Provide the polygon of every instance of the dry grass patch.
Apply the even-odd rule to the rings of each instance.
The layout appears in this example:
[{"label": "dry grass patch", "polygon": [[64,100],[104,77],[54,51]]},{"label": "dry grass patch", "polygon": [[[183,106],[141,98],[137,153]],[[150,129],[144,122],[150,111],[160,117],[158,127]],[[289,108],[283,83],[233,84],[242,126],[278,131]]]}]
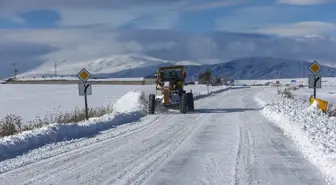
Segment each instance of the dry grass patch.
[{"label": "dry grass patch", "polygon": [[[73,111],[64,112],[56,110],[56,112],[47,114],[43,117],[37,115],[34,120],[29,121],[24,124],[23,118],[19,116],[14,114],[10,114],[6,116],[0,120],[0,137],[10,136],[27,130],[31,130],[36,128],[40,128],[45,125],[56,123],[61,123],[65,124],[70,123],[77,123],[85,120],[85,109],[76,107]],[[106,114],[112,113],[112,105],[103,106],[94,108],[89,108],[88,111],[89,117],[100,117]]]}]

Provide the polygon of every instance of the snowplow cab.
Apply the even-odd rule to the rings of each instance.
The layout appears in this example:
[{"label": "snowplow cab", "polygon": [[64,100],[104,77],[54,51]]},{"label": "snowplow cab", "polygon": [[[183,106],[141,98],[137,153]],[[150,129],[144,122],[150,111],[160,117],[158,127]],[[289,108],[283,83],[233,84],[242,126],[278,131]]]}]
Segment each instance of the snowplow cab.
[{"label": "snowplow cab", "polygon": [[164,84],[165,82],[169,82],[173,89],[178,90],[183,90],[185,82],[186,74],[186,67],[184,66],[171,66],[167,67],[162,67],[158,68],[156,82],[156,90],[163,90]]},{"label": "snowplow cab", "polygon": [[192,91],[187,93],[184,89],[186,76],[186,67],[179,65],[180,66],[175,66],[159,67],[156,74],[156,95],[152,94],[149,95],[148,108],[148,114],[154,114],[156,107],[161,105],[167,108],[174,108],[174,109],[178,108],[181,113],[185,113],[189,110],[194,110],[194,103]]}]

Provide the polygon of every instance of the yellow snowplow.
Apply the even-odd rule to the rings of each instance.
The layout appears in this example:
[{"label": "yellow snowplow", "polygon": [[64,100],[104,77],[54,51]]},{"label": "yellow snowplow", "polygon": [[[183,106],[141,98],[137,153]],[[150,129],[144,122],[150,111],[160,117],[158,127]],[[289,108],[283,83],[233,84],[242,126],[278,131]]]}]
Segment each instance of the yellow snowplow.
[{"label": "yellow snowplow", "polygon": [[167,108],[179,109],[180,113],[184,113],[184,114],[188,111],[194,111],[194,100],[192,91],[187,93],[184,89],[186,74],[186,66],[169,66],[167,67],[159,67],[156,76],[156,94],[150,94],[148,104],[148,114],[154,114],[157,106],[161,105]]}]

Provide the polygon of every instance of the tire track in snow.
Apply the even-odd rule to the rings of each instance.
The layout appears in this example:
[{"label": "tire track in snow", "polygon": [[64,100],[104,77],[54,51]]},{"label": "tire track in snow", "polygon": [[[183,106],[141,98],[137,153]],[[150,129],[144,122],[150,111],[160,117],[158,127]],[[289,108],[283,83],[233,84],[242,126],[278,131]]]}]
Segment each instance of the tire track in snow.
[{"label": "tire track in snow", "polygon": [[[155,122],[147,121],[146,120],[145,124],[135,124],[130,127],[125,127],[120,128],[103,131],[108,133],[104,135],[99,135],[94,138],[84,139],[80,139],[72,141],[61,142],[54,144],[50,144],[40,148],[34,150],[22,156],[12,159],[1,162],[0,179],[3,173],[11,170],[12,172],[16,171],[20,171],[21,168],[28,165],[32,165],[34,166],[48,162],[50,166],[54,168],[61,164],[56,162],[54,163],[52,162],[61,159],[65,161],[69,161],[78,157],[88,155],[88,150],[92,150],[102,148],[102,146],[109,142],[113,140],[117,140],[121,138],[141,131],[155,124]],[[155,121],[158,117],[146,117]],[[41,154],[37,156],[36,154]]]},{"label": "tire track in snow", "polygon": [[[124,153],[125,153],[124,150],[126,150],[131,147],[129,145],[141,144],[145,142],[150,138],[156,137],[160,134],[169,131],[170,128],[165,127],[162,123],[158,120],[156,125],[160,127],[156,128],[150,129],[156,132],[152,132],[147,135],[143,132],[142,135],[138,134],[138,135],[131,138],[127,138],[122,141],[124,145],[121,149],[117,151],[112,153],[108,151],[104,152],[104,154],[97,159],[94,160],[79,166],[76,166],[73,168],[77,170],[75,171],[87,172],[90,166],[91,165],[99,165],[97,166],[103,165],[105,161],[109,160],[109,158],[114,158],[119,155],[120,156]],[[132,158],[127,158],[126,160],[131,162],[131,164],[135,162],[133,158],[131,157]],[[120,159],[121,158],[117,158],[117,160],[108,161],[112,163],[117,163]],[[167,115],[168,119],[164,119],[167,121],[173,121],[173,117],[168,117]],[[141,154],[138,150],[137,155],[141,156],[142,152]],[[157,146],[156,146],[152,148],[159,147]],[[98,162],[98,164],[93,163]],[[127,154],[124,154],[124,156],[127,155]],[[141,138],[141,140],[138,139]],[[147,132],[149,131],[148,129]]]},{"label": "tire track in snow", "polygon": [[241,123],[243,124],[239,124],[239,142],[236,159],[235,176],[235,185],[248,184],[252,184],[252,182],[254,178],[253,173],[254,175],[254,165],[251,159],[253,158],[253,144],[251,144],[251,140],[253,140],[250,134],[245,125],[241,125],[246,123],[242,122]]},{"label": "tire track in snow", "polygon": [[[31,182],[38,181],[38,179],[43,179],[51,174],[55,175],[57,171],[67,170],[72,167],[82,162],[82,160],[92,158],[99,159],[100,154],[112,149],[108,147],[104,147],[108,143],[115,142],[112,150],[118,150],[124,143],[125,138],[130,137],[134,137],[139,134],[145,131],[149,127],[154,127],[152,126],[160,127],[160,124],[154,120],[158,119],[157,115],[152,117],[149,117],[140,125],[134,129],[127,130],[115,136],[109,137],[109,135],[101,135],[103,140],[101,141],[95,142],[95,139],[93,139],[93,144],[85,145],[87,146],[77,148],[68,152],[63,153],[47,159],[43,160],[37,162],[11,171],[7,173],[0,174],[0,180],[5,180],[5,177],[11,176],[12,174],[21,173],[26,174],[23,176],[35,177],[26,182]],[[35,171],[25,170],[25,167],[28,167],[38,169]],[[37,150],[40,152],[48,152],[46,147]],[[82,140],[78,140],[79,143],[83,142]],[[77,143],[70,144],[75,146]],[[63,147],[59,145],[60,149]],[[114,133],[112,132],[107,134]]]},{"label": "tire track in snow", "polygon": [[[99,163],[94,165],[96,170],[92,172],[88,167],[87,169],[83,168],[76,169],[75,173],[61,174],[62,178],[62,183],[70,181],[76,176],[76,173],[84,174],[86,175],[76,179],[76,182],[80,184],[101,184],[105,182],[109,184],[114,184],[118,182],[122,184],[128,184],[129,178],[134,179],[134,174],[137,173],[136,178],[143,177],[137,180],[141,181],[145,178],[147,169],[156,169],[156,164],[160,164],[170,153],[176,149],[183,140],[183,137],[187,137],[194,128],[195,125],[190,125],[191,120],[196,119],[193,115],[191,118],[181,122],[180,118],[175,118],[170,125],[177,125],[174,127],[169,127],[168,131],[164,130],[161,132],[162,136],[158,137],[154,136],[149,140],[146,138],[138,138],[138,142],[128,143],[128,147],[113,156],[105,159],[100,158]],[[189,126],[185,125],[189,122]],[[88,180],[92,178],[92,182]],[[109,179],[103,179],[107,177]]]},{"label": "tire track in snow", "polygon": [[[250,176],[249,184],[303,184],[317,184],[321,185],[326,184],[321,174],[316,167],[313,166],[302,154],[292,141],[286,137],[282,131],[278,128],[273,126],[273,124],[266,119],[258,112],[258,116],[252,112],[246,112],[246,116],[245,120],[250,120],[246,125],[252,139],[251,141],[253,148],[251,146],[253,155],[252,162],[253,170]],[[246,92],[244,96],[242,96],[244,107],[253,107],[257,106],[260,107],[254,99],[250,99],[261,89],[253,89]]]},{"label": "tire track in snow", "polygon": [[207,104],[199,108],[199,113],[209,116],[195,133],[183,144],[184,148],[177,149],[171,157],[170,157],[153,173],[150,176],[144,183],[144,185],[161,184],[172,184],[176,185],[193,184],[216,185],[229,184],[233,184],[234,180],[235,158],[237,142],[237,124],[238,118],[234,115],[239,114],[240,108],[236,105],[227,109],[224,102],[232,100],[230,96],[237,92],[227,92],[207,99]]},{"label": "tire track in snow", "polygon": [[[121,135],[117,138],[113,138],[110,140],[106,140],[99,144],[93,147],[87,146],[88,150],[87,151],[83,151],[79,154],[72,155],[66,156],[65,155],[63,159],[58,157],[52,160],[54,163],[50,166],[53,166],[52,170],[46,171],[30,180],[25,182],[26,183],[30,184],[34,182],[38,182],[40,183],[48,180],[54,176],[74,169],[83,168],[89,168],[89,166],[100,160],[106,158],[104,157],[109,156],[119,152],[128,147],[125,143],[125,140],[131,140],[142,135],[145,130],[147,133],[149,127],[160,130],[162,128],[159,122],[155,121],[159,118],[156,116],[150,119],[146,119],[145,123],[151,123],[149,124],[143,124],[147,126],[145,126],[127,133]],[[113,146],[107,146],[103,147],[107,142],[111,142],[113,140],[116,140]],[[149,137],[157,132],[154,132],[147,136]],[[58,163],[60,164],[56,167],[53,165]],[[61,159],[62,163],[57,162]],[[88,161],[90,162],[83,163],[83,161]],[[70,152],[74,153],[75,151]],[[152,119],[154,119],[153,123]]]},{"label": "tire track in snow", "polygon": [[[247,184],[251,184],[254,180],[255,176],[255,171],[254,167],[253,158],[255,157],[254,150],[254,141],[250,130],[249,129],[249,124],[248,126],[245,120],[246,120],[246,113],[244,110],[244,112],[240,114],[238,118],[239,120],[238,128],[239,132],[239,143],[237,151],[236,161],[235,174],[235,185]],[[238,94],[240,104],[243,105],[243,98],[245,93],[244,89],[242,93],[241,91],[239,95]]]},{"label": "tire track in snow", "polygon": [[[177,148],[179,148],[183,146],[185,142],[189,142],[188,141],[199,129],[203,124],[207,124],[204,121],[209,119],[209,115],[200,115],[198,120],[196,121],[199,123],[189,125],[190,127],[184,129],[184,130],[180,136],[180,138],[176,138],[171,147],[166,147],[163,153],[162,151],[161,154],[152,160],[152,165],[146,165],[146,167],[142,168],[141,167],[137,174],[136,172],[129,173],[129,174],[134,177],[127,182],[133,181],[132,182],[134,183],[126,183],[129,184],[133,184],[131,185],[139,184],[143,183],[149,176],[152,173],[168,158],[176,152]],[[195,123],[195,119],[187,121],[186,122],[182,124],[186,124]]]},{"label": "tire track in snow", "polygon": [[[156,146],[155,145],[149,148],[150,153],[148,150],[147,150],[142,153],[145,155],[139,155],[143,157],[135,156],[133,156],[132,160],[128,161],[126,164],[119,166],[118,170],[115,171],[119,171],[110,178],[106,180],[103,184],[114,184],[117,178],[120,185],[121,184],[130,184],[130,181],[133,180],[137,179],[142,176],[147,171],[145,170],[155,166],[153,164],[161,159],[165,155],[169,156],[169,153],[175,149],[171,145],[174,144],[178,142],[179,141],[179,137],[178,136],[183,134],[185,130],[180,130],[173,134],[171,135],[173,136],[177,136],[172,140],[168,140],[168,142],[163,142]],[[141,178],[140,181],[142,180]],[[122,183],[119,182],[124,182]]]}]

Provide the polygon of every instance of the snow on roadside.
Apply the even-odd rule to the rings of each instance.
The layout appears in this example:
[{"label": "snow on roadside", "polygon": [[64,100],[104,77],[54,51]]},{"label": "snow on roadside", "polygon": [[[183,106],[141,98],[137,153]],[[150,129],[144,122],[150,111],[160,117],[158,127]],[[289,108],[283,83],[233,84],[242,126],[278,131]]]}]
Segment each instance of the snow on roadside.
[{"label": "snow on roadside", "polygon": [[139,112],[137,111],[142,110],[145,115],[146,107],[146,101],[144,95],[144,93],[139,91],[130,91],[119,99],[118,100],[113,106],[113,113],[116,114],[129,114],[135,112]]},{"label": "snow on roadside", "polygon": [[[127,93],[116,102],[113,113],[109,115],[105,115],[100,118],[93,118],[86,122],[69,124],[55,123],[41,128],[23,132],[24,133],[6,137],[0,139],[0,161],[22,154],[36,148],[43,146],[47,144],[61,141],[77,139],[82,137],[93,136],[97,134],[101,131],[116,127],[116,126],[136,121],[146,115],[144,101],[145,103],[144,93],[140,91],[132,91]],[[126,110],[124,105],[128,105],[133,104],[130,110]]]},{"label": "snow on roadside", "polygon": [[[143,91],[130,91],[120,98],[114,105],[112,114],[107,115],[97,118],[90,118],[90,120],[85,122],[69,124],[55,123],[41,128],[2,138],[0,138],[0,162],[23,154],[35,149],[51,143],[55,143],[65,141],[70,141],[87,137],[91,137],[97,135],[102,131],[110,129],[120,125],[134,122],[139,120],[146,115],[146,98]],[[209,96],[210,95],[231,89],[242,88],[240,87],[229,87],[223,86],[211,89]],[[201,92],[199,93],[195,93],[195,100],[208,96],[207,92]]]},{"label": "snow on roadside", "polygon": [[255,96],[258,103],[265,106],[261,112],[263,115],[283,130],[285,135],[293,140],[305,156],[322,171],[327,181],[332,184],[336,184],[336,118],[329,117],[320,110],[319,110],[315,104],[310,106],[307,100],[305,101],[301,99],[287,99],[277,96],[275,92],[272,95],[265,91]]}]

